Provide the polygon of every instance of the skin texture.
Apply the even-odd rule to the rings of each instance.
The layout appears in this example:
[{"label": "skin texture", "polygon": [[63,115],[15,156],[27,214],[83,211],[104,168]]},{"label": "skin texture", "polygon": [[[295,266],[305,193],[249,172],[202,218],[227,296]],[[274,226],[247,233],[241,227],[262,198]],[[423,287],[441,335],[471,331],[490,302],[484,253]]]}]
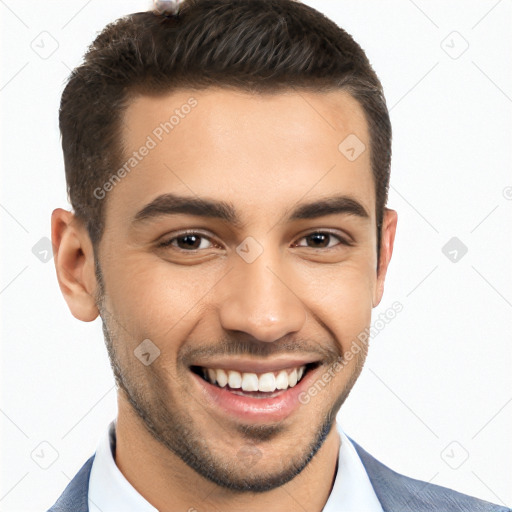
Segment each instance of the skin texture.
[{"label": "skin texture", "polygon": [[[91,322],[101,313],[107,345],[118,386],[118,407],[116,464],[134,487],[159,510],[277,511],[298,509],[321,511],[333,485],[340,439],[333,425],[336,415],[362,369],[368,346],[359,343],[360,354],[348,361],[321,392],[280,422],[247,422],[228,415],[206,401],[188,367],[209,355],[263,361],[290,356],[311,356],[320,360],[319,377],[353,346],[359,334],[371,325],[371,309],[380,303],[398,221],[396,212],[386,208],[383,224],[379,273],[377,269],[375,193],[370,161],[368,127],[360,104],[344,91],[320,93],[289,91],[266,95],[216,88],[199,91],[178,91],[159,97],[135,97],[124,115],[123,142],[127,156],[138,149],[157,126],[193,97],[198,103],[106,196],[106,228],[97,253],[101,282],[95,272],[94,252],[85,228],[71,213],[59,208],[52,213],[52,234],[59,285],[75,318]],[[240,225],[188,214],[164,215],[133,224],[136,213],[164,192],[231,202],[240,218]],[[369,213],[367,218],[342,213],[288,222],[287,214],[299,204],[316,201],[334,194],[350,195]],[[338,149],[338,145],[350,134],[356,134],[368,149],[351,162]],[[146,367],[133,354],[143,339],[149,339],[160,349],[160,357]],[[235,250],[250,235],[264,251],[249,264]],[[185,229],[201,234],[195,253],[179,237]],[[329,232],[324,245],[305,235]],[[257,460],[239,455],[248,452],[258,454]],[[172,240],[172,244],[161,248],[158,243]]]}]

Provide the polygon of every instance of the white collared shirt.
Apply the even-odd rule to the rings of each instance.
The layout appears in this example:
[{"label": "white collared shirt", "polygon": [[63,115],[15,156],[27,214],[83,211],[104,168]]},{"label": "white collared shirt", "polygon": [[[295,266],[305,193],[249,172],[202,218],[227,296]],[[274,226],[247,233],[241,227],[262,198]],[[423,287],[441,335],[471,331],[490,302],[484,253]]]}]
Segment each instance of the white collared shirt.
[{"label": "white collared shirt", "polygon": [[[107,431],[103,434],[98,444],[90,475],[88,500],[90,512],[159,512],[146,499],[141,496],[127,480],[116,465],[113,454],[113,449],[115,438],[115,420],[110,423]],[[352,443],[341,429],[340,425],[336,421],[336,427],[341,439],[337,472],[332,490],[327,502],[322,512],[383,512],[364,467]]]}]

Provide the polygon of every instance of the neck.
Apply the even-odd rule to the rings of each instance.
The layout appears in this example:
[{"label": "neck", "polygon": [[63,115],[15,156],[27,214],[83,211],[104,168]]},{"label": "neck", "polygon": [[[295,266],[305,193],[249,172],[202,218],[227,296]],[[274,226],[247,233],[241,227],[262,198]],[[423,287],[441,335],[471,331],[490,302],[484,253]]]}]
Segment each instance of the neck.
[{"label": "neck", "polygon": [[116,445],[115,462],[121,472],[131,485],[152,505],[161,512],[170,512],[174,510],[221,510],[225,512],[234,512],[242,509],[246,512],[255,512],[263,509],[269,512],[278,512],[300,508],[314,512],[322,510],[330,494],[335,479],[340,443],[339,435],[334,425],[327,436],[322,446],[304,470],[292,480],[280,487],[264,493],[235,493],[211,482],[195,472],[177,456],[152,437],[140,419],[134,413],[130,405],[119,399],[116,432]]}]

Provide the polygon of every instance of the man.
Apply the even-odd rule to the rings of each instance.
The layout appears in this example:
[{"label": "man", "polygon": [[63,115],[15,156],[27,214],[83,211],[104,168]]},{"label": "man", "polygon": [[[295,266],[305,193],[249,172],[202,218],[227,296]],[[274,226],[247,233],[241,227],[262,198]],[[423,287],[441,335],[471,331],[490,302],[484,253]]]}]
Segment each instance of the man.
[{"label": "man", "polygon": [[58,282],[74,317],[89,322],[101,315],[105,338],[118,389],[118,415],[95,452],[65,490],[51,511],[293,511],[503,511],[508,509],[392,472],[344,434],[335,417],[362,370],[369,344],[363,334],[370,324],[372,309],[381,301],[397,225],[397,213],[386,206],[391,154],[391,128],[381,85],[361,48],[341,29],[315,10],[293,0],[189,0],[177,11],[137,13],[107,26],[87,52],[84,63],[73,72],[62,96],[60,119],[68,189],[74,213],[57,208],[51,218]]}]

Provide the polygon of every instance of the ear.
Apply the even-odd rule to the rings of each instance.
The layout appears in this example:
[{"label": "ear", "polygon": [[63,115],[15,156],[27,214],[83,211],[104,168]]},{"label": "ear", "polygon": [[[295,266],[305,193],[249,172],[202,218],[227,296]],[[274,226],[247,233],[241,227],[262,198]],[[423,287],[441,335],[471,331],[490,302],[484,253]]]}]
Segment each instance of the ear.
[{"label": "ear", "polygon": [[54,258],[59,286],[73,316],[85,322],[92,321],[100,314],[96,305],[95,294],[98,286],[95,274],[94,259],[94,253],[91,241],[85,226],[71,212],[58,208],[53,211],[51,221],[52,242],[54,249]]},{"label": "ear", "polygon": [[377,277],[373,300],[373,307],[376,307],[381,301],[384,291],[384,284],[387,271],[392,255],[397,224],[397,212],[393,210],[386,208],[384,214],[381,233],[380,255],[377,273]]}]

